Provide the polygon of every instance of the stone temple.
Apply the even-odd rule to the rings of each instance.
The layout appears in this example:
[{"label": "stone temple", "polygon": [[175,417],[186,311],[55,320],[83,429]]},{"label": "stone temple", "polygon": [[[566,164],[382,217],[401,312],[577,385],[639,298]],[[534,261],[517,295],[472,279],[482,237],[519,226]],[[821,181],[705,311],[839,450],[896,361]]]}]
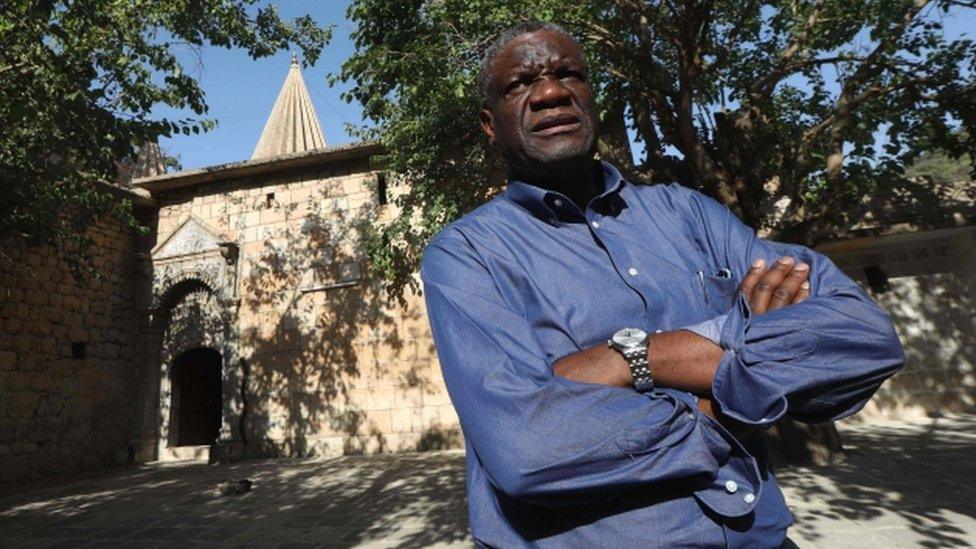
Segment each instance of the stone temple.
[{"label": "stone temple", "polygon": [[[146,157],[131,190],[107,186],[105,190],[132,201],[150,233],[143,236],[109,219],[92,228],[94,266],[102,276],[76,281],[56,250],[8,243],[0,261],[0,485],[90,470],[117,463],[181,459],[233,460],[249,457],[299,456],[424,450],[460,446],[459,423],[444,387],[420,296],[410,294],[403,303],[388,303],[364,256],[359,237],[368,226],[394,216],[396,186],[388,188],[377,143],[328,147],[297,63],[294,59],[250,160],[174,173],[163,173],[158,155]],[[890,216],[866,221],[863,238],[828,244],[822,249],[891,311],[909,352],[909,366],[883,388],[862,417],[965,410],[976,403],[976,332],[972,312],[976,307],[976,238],[971,197],[957,201],[965,206],[961,221],[935,226],[911,224],[895,232],[868,226],[896,227]]]}]

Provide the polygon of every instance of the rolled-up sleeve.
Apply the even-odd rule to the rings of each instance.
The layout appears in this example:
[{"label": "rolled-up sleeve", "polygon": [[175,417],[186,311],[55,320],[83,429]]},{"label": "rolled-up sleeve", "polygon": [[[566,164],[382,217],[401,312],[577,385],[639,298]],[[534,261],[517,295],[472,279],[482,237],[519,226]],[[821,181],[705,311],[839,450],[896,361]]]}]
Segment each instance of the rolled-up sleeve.
[{"label": "rolled-up sleeve", "polygon": [[805,247],[766,241],[759,238],[726,208],[708,197],[674,186],[674,191],[685,195],[686,200],[675,200],[674,204],[691,208],[688,213],[701,242],[709,248],[715,261],[732,270],[741,281],[753,260],[762,258],[770,265],[785,254],[810,265],[811,296],[801,303],[756,315],[752,314],[744,296],[738,297],[722,328],[720,342],[725,351],[713,383],[713,396],[725,414],[750,425],[767,425],[787,414],[802,421],[821,422],[842,418],[860,410],[883,381],[895,373],[904,364],[904,354],[888,314],[882,310],[826,257]]},{"label": "rolled-up sleeve", "polygon": [[750,512],[754,506],[726,493],[723,483],[731,479],[759,493],[761,483],[756,464],[733,437],[675,393],[663,390],[647,396],[629,389],[574,382],[555,375],[527,319],[507,305],[480,256],[462,234],[449,229],[432,242],[425,253],[421,271],[427,308],[443,376],[467,441],[495,487],[509,496],[542,505],[555,506],[613,499],[632,489],[682,479],[681,486],[690,487],[698,499],[719,514],[736,517]]}]

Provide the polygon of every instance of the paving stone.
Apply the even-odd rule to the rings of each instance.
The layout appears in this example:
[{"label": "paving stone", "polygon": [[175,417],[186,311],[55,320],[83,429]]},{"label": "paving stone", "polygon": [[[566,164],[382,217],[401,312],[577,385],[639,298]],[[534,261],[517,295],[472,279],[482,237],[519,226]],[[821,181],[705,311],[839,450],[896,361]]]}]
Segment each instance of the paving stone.
[{"label": "paving stone", "polygon": [[[348,457],[329,460],[282,459],[215,466],[150,466],[63,486],[46,488],[0,499],[0,532],[4,532],[4,546],[167,547],[207,546],[238,547],[469,547],[462,452],[431,453]],[[870,425],[839,424],[846,445],[853,449],[847,462],[831,467],[785,467],[777,474],[797,523],[789,533],[795,547],[976,547],[976,435],[976,415],[957,419],[932,422],[876,422]],[[251,492],[236,499],[213,495],[217,485],[228,478],[249,478],[255,482]]]}]

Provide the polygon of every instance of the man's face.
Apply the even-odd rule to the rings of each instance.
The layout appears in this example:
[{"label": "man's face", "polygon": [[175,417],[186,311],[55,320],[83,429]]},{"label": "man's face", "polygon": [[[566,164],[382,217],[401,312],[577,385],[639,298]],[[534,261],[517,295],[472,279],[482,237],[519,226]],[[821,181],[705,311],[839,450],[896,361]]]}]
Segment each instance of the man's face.
[{"label": "man's face", "polygon": [[573,41],[559,33],[547,30],[541,30],[515,38],[498,53],[490,69],[491,85],[487,106],[481,112],[481,123],[490,140],[498,145],[510,168],[517,171],[576,164],[591,160],[595,152],[597,120],[593,97],[579,49]]}]

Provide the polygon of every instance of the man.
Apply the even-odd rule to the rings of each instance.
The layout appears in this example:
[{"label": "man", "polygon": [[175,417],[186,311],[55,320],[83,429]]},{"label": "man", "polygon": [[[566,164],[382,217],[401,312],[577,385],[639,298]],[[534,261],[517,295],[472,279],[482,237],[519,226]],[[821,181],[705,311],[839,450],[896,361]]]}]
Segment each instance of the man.
[{"label": "man", "polygon": [[854,413],[904,360],[889,318],[824,257],[802,247],[762,241],[719,203],[680,186],[638,186],[624,181],[614,167],[594,161],[598,119],[580,48],[561,27],[529,22],[503,33],[487,54],[480,80],[485,99],[480,124],[508,163],[509,183],[506,192],[447,227],[430,243],[421,266],[428,311],[445,381],[462,424],[467,446],[467,483],[472,534],[479,545],[498,547],[780,546],[792,521],[755,429],[770,425],[784,415],[808,421],[827,421]]}]

